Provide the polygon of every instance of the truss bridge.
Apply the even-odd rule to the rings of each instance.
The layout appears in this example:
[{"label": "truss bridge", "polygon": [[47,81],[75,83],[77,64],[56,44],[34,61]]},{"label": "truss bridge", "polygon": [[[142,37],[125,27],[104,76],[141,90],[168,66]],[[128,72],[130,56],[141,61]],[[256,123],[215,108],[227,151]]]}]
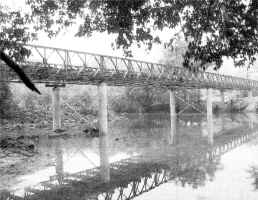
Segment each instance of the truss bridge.
[{"label": "truss bridge", "polygon": [[[89,53],[64,49],[27,44],[23,46],[31,51],[31,54],[29,58],[21,58],[20,64],[27,74],[35,83],[56,84],[98,84],[103,81],[109,85],[123,86],[126,85],[134,85],[138,86],[151,85],[157,87],[168,87],[203,88],[210,88],[223,90],[228,89],[238,89],[249,90],[258,88],[258,83],[257,81],[234,77],[199,71],[194,73],[182,67],[178,66],[178,58],[175,58],[175,62],[170,65],[167,65],[117,57]],[[11,70],[2,62],[0,68],[0,80],[10,82],[20,82],[20,81],[16,74]]]}]

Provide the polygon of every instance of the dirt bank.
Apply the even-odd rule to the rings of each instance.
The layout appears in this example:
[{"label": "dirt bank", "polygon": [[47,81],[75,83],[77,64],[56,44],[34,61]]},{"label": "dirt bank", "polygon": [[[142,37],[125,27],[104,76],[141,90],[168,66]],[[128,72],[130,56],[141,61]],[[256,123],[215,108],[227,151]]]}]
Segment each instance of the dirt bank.
[{"label": "dirt bank", "polygon": [[5,189],[12,187],[14,183],[18,184],[18,179],[21,175],[30,174],[41,169],[54,165],[54,160],[48,155],[39,154],[34,148],[35,143],[37,143],[39,138],[38,136],[33,137],[25,136],[21,136],[17,137],[7,137],[0,140],[0,175],[1,173],[0,180],[1,184],[0,185],[0,190]]}]

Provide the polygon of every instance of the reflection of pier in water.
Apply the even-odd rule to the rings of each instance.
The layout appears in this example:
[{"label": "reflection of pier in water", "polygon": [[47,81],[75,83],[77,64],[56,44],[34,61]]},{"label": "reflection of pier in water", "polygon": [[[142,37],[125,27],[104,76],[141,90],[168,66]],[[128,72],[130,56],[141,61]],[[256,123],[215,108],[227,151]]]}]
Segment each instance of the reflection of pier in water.
[{"label": "reflection of pier in water", "polygon": [[[156,150],[146,155],[142,155],[119,161],[110,164],[110,182],[101,181],[100,167],[75,173],[62,173],[62,167],[58,166],[57,175],[51,176],[49,181],[42,182],[34,187],[25,189],[23,197],[18,197],[7,193],[4,199],[10,197],[13,199],[119,199],[130,199],[140,195],[153,189],[170,180],[177,179],[183,184],[191,184],[196,187],[206,180],[207,174],[212,178],[216,170],[216,164],[219,164],[219,157],[225,153],[257,137],[258,132],[251,130],[245,134],[233,133],[232,137],[228,137],[224,140],[214,138],[214,146],[205,145],[200,149],[182,152],[183,146],[181,146],[179,150],[177,146],[170,146],[165,149]],[[60,150],[56,149],[57,156],[60,154]]]}]

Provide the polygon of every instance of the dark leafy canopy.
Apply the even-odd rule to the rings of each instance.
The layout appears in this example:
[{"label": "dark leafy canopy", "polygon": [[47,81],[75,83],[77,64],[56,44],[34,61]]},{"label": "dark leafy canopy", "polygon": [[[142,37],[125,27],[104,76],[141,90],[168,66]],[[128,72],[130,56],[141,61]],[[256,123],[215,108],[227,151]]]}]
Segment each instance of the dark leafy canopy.
[{"label": "dark leafy canopy", "polygon": [[[1,24],[0,41],[0,60],[4,61],[10,68],[14,70],[27,87],[36,92],[40,94],[39,90],[35,86],[23,70],[13,59],[17,61],[21,61],[26,56],[30,56],[30,51],[23,47],[22,44],[26,43],[31,40],[37,38],[36,34],[28,30],[29,28],[25,25],[28,25],[30,21],[30,16],[27,14],[23,14],[19,11],[15,12],[10,11],[9,8],[0,4],[0,20]],[[8,56],[5,52],[5,50],[7,50],[9,54]]]},{"label": "dark leafy canopy", "polygon": [[0,5],[0,20],[1,24],[0,35],[0,49],[4,51],[6,51],[7,50],[9,55],[17,61],[21,60],[24,56],[29,56],[30,52],[26,49],[22,47],[22,44],[28,43],[29,41],[37,39],[37,34],[31,30],[29,30],[29,25],[31,21],[30,19],[30,15],[28,14],[22,13],[19,11],[11,11],[8,7],[1,4]]},{"label": "dark leafy canopy", "polygon": [[252,63],[258,50],[257,44],[258,0],[48,0],[44,1],[40,0],[28,0],[26,1],[31,7],[33,17],[37,19],[37,23],[34,28],[44,30],[48,32],[50,36],[56,35],[60,29],[69,27],[79,19],[83,20],[78,29],[77,36],[91,36],[94,31],[112,33],[117,34],[116,43],[117,48],[122,47],[126,55],[131,55],[130,46],[134,43],[140,45],[142,41],[150,49],[154,43],[160,43],[161,41],[159,37],[155,35],[155,30],[162,30],[165,28],[181,30],[175,36],[171,36],[170,42],[166,46],[172,45],[175,37],[181,35],[189,42],[188,49],[184,55],[184,66],[191,69],[192,63],[199,61],[202,68],[205,68],[205,64],[215,62],[218,69],[221,65],[223,56],[231,57],[236,61],[237,65],[242,65],[247,58]]}]

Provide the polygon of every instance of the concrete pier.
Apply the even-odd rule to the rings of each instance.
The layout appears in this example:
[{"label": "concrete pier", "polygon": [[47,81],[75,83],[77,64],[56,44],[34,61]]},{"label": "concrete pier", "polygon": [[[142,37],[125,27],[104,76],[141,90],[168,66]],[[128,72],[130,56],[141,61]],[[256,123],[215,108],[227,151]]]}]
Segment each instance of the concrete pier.
[{"label": "concrete pier", "polygon": [[109,156],[109,151],[108,140],[108,136],[106,135],[104,136],[99,136],[100,154],[100,170],[101,180],[105,182],[109,182],[110,180],[110,173]]},{"label": "concrete pier", "polygon": [[175,117],[171,117],[171,131],[168,140],[170,145],[173,144],[175,144],[177,132],[177,118]]},{"label": "concrete pier", "polygon": [[63,157],[63,153],[61,145],[61,141],[58,139],[56,140],[55,141],[55,156],[56,168],[55,166],[56,170],[57,178],[59,182],[60,183],[61,183],[64,177],[64,168]]},{"label": "concrete pier", "polygon": [[207,117],[212,116],[212,90],[213,89],[209,88],[207,90],[207,98],[206,102],[207,106]]},{"label": "concrete pier", "polygon": [[249,90],[248,93],[248,97],[249,101],[252,101],[253,95],[252,94],[252,90]]},{"label": "concrete pier", "polygon": [[170,98],[170,112],[171,118],[176,116],[176,104],[175,95],[173,90],[169,90]]},{"label": "concrete pier", "polygon": [[221,103],[225,103],[225,91],[223,90],[221,90]]},{"label": "concrete pier", "polygon": [[53,103],[52,107],[53,123],[53,131],[55,131],[59,129],[61,129],[61,111],[59,95],[60,89],[58,88],[54,88],[52,91],[52,105]]},{"label": "concrete pier", "polygon": [[249,121],[248,119],[249,123],[249,128],[253,130],[254,128],[254,122],[257,121],[256,114],[254,113],[246,113],[247,117],[248,115]]},{"label": "concrete pier", "polygon": [[99,82],[98,88],[99,108],[98,120],[99,122],[99,135],[100,155],[100,165],[101,179],[106,182],[110,181],[110,176],[109,157],[108,137],[108,128],[107,109],[107,100],[106,87],[106,83],[104,82],[100,83]]},{"label": "concrete pier", "polygon": [[221,117],[221,129],[222,131],[226,129],[226,119],[224,113]]},{"label": "concrete pier", "polygon": [[209,144],[211,144],[212,146],[213,142],[213,117],[211,116],[207,116],[207,125],[208,139]]}]

